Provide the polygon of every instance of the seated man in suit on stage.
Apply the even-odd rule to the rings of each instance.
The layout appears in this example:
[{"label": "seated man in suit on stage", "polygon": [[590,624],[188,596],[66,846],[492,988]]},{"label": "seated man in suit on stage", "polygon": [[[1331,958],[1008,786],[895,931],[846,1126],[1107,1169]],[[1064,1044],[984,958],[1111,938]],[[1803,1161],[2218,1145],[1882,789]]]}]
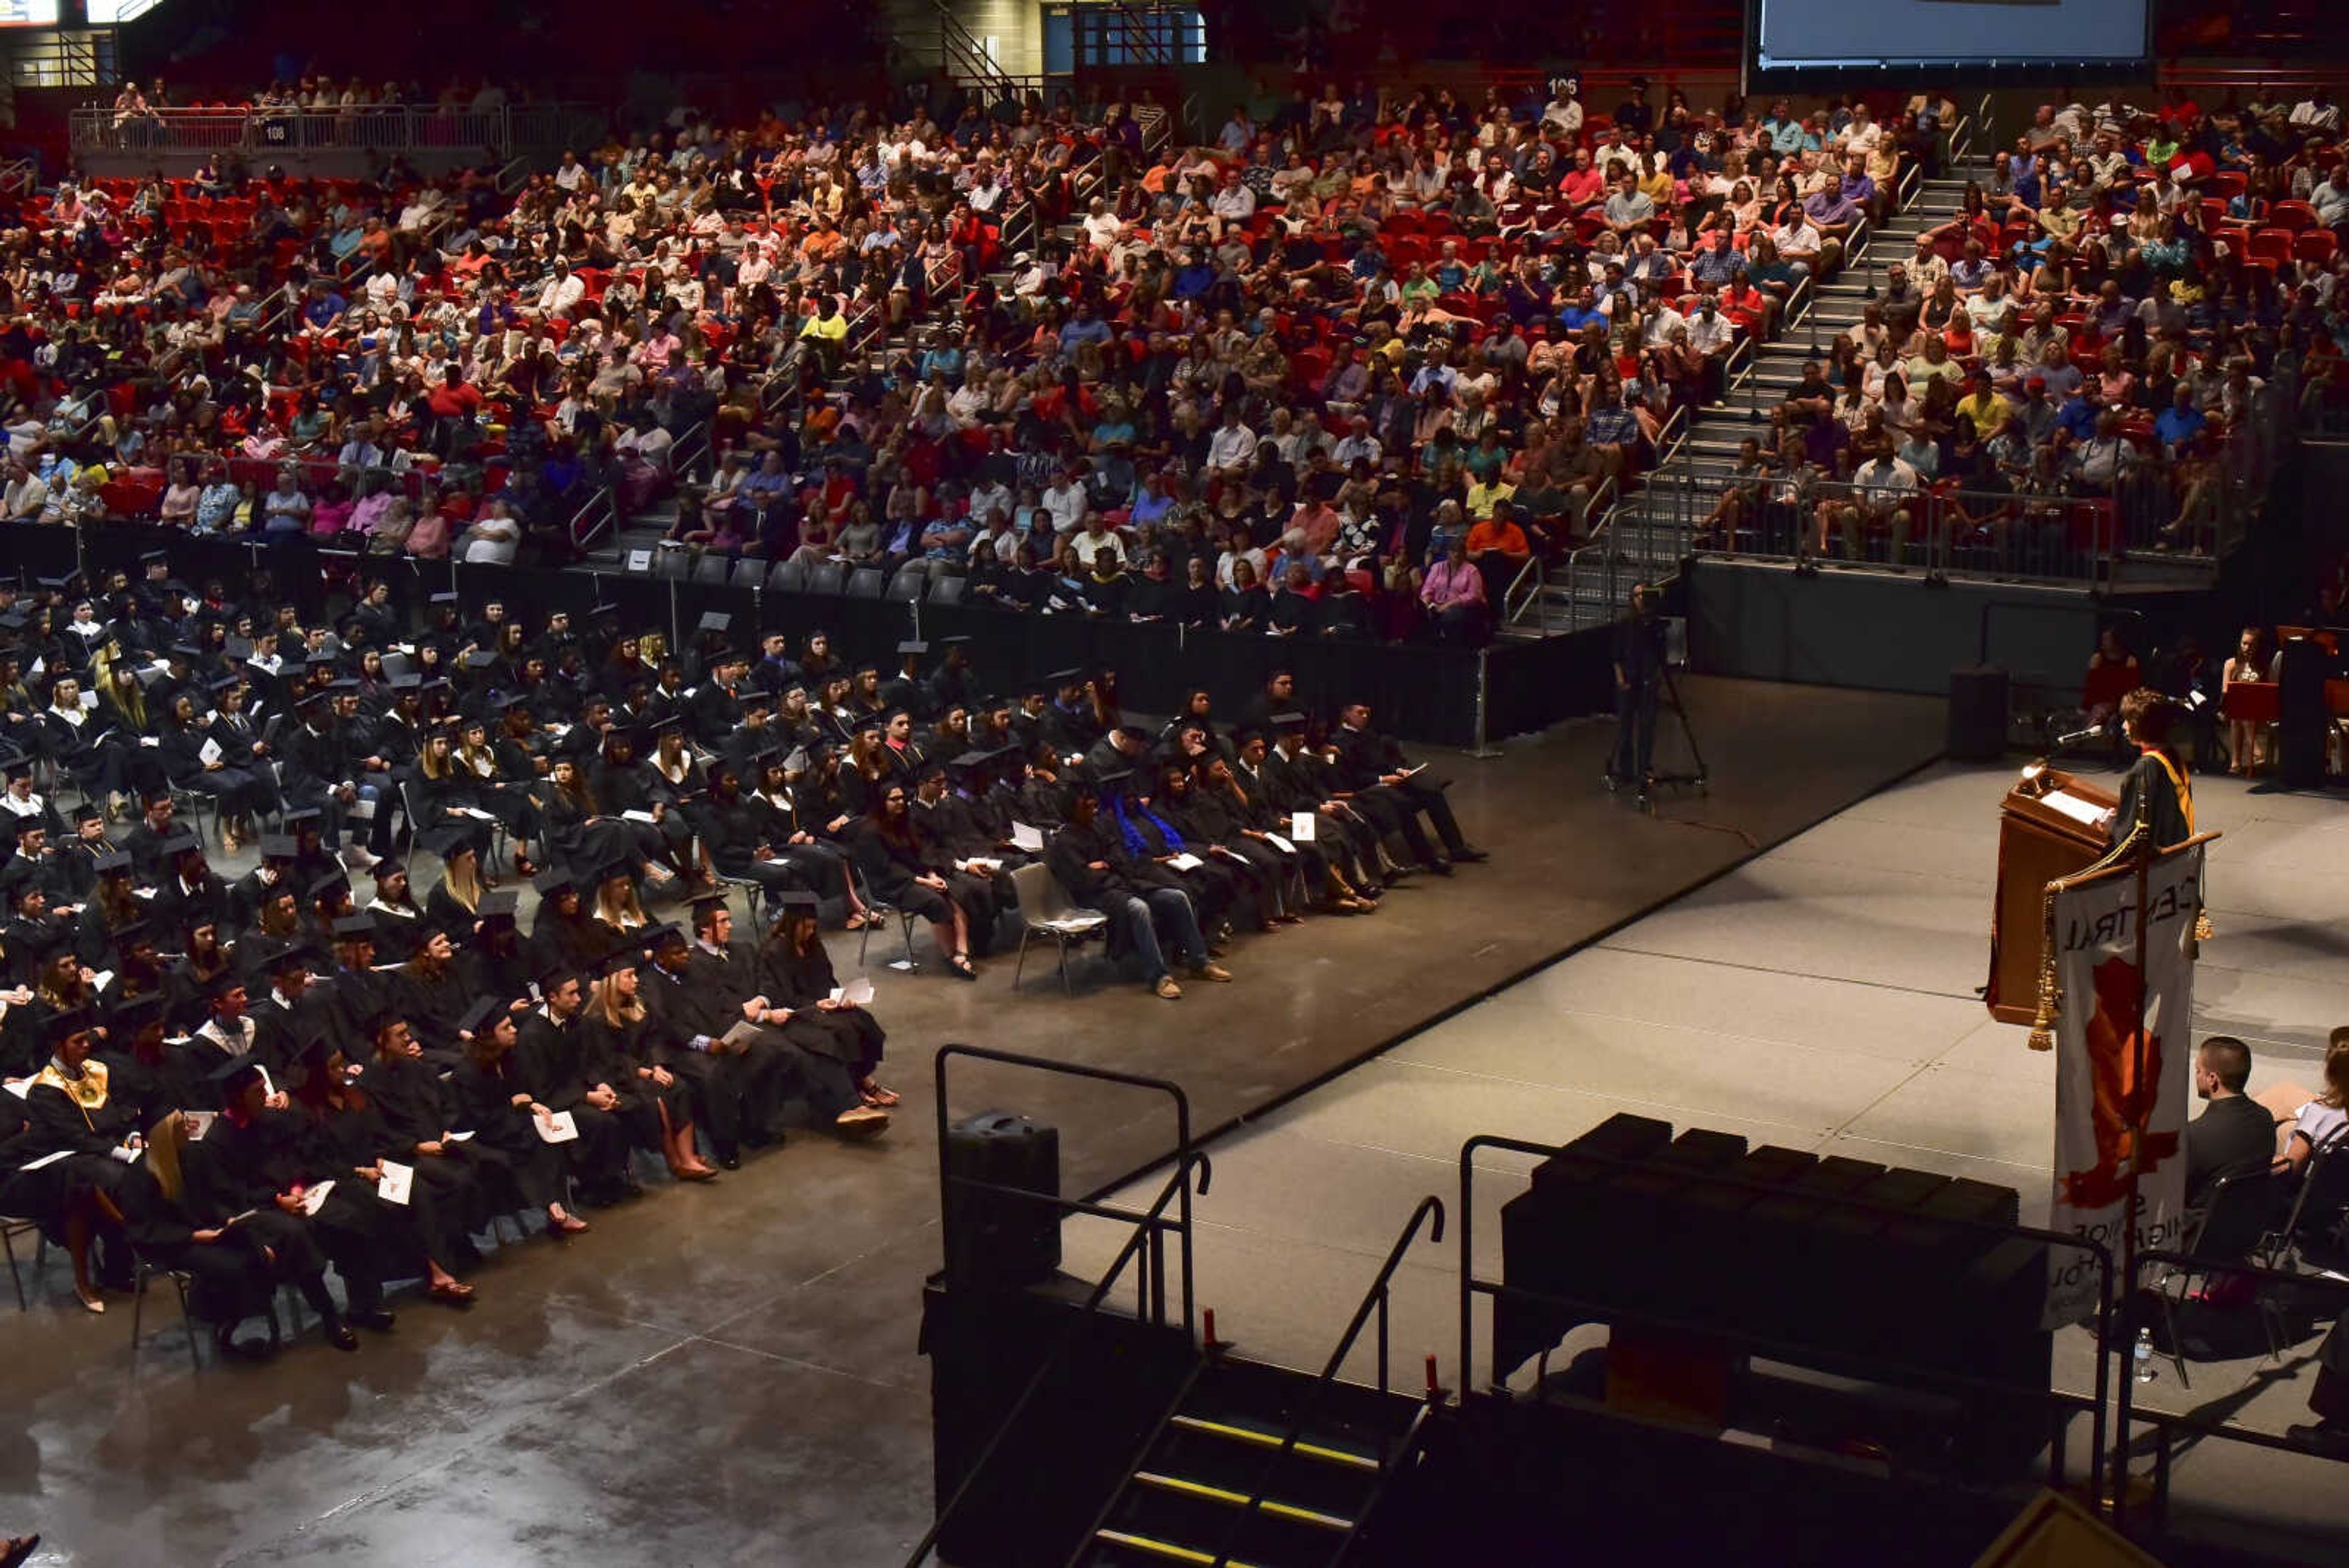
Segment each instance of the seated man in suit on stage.
[{"label": "seated man in suit on stage", "polygon": [[2187,1200],[2189,1207],[2199,1206],[2207,1197],[2211,1184],[2223,1176],[2264,1169],[2276,1159],[2275,1126],[2269,1110],[2246,1094],[2252,1055],[2243,1041],[2229,1035],[2213,1035],[2203,1041],[2196,1055],[2193,1075],[2197,1096],[2209,1103],[2186,1127]]}]

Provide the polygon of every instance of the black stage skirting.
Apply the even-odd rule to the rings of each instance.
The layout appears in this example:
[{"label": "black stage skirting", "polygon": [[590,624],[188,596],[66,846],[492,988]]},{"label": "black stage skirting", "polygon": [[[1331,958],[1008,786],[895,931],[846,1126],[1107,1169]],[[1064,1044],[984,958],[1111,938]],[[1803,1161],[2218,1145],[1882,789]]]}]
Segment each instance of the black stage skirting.
[{"label": "black stage skirting", "polygon": [[405,605],[454,587],[469,611],[494,596],[534,621],[559,607],[579,616],[600,601],[618,608],[623,627],[667,627],[677,647],[690,639],[705,612],[732,616],[731,638],[779,628],[797,639],[820,628],[845,657],[895,666],[897,642],[964,635],[981,680],[1006,694],[1028,679],[1074,666],[1107,666],[1117,671],[1121,703],[1131,711],[1171,714],[1195,686],[1207,689],[1218,711],[1235,713],[1278,668],[1294,671],[1301,704],[1326,714],[1350,700],[1370,702],[1380,729],[1413,742],[1465,748],[1476,744],[1480,659],[1485,707],[1482,739],[1495,740],[1611,708],[1610,635],[1601,628],[1526,643],[1501,641],[1480,652],[1444,646],[1291,639],[999,610],[754,589],[623,572],[462,566],[318,550],[304,542],[278,546],[135,525],[109,525],[78,537],[64,527],[20,524],[6,528],[10,565],[27,582],[83,567],[99,575],[119,566],[137,580],[140,555],[166,550],[175,576],[194,590],[217,576],[233,598],[243,597],[255,570],[269,570],[279,591],[309,613],[347,599],[360,575],[385,579]]}]

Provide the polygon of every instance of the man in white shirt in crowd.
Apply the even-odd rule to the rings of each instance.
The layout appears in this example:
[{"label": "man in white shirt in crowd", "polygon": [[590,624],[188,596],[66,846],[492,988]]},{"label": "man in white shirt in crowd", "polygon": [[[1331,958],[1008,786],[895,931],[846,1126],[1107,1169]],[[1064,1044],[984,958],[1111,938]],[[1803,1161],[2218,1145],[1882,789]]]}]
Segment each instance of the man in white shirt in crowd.
[{"label": "man in white shirt in crowd", "polygon": [[1902,560],[1913,522],[1913,503],[1920,486],[1917,470],[1895,455],[1890,439],[1878,436],[1851,478],[1849,499],[1824,503],[1821,512],[1820,548],[1825,553],[1828,521],[1832,520],[1840,533],[1843,555],[1852,560],[1865,559],[1864,533],[1868,526],[1889,524],[1892,562],[1897,568]]},{"label": "man in white shirt in crowd", "polygon": [[1210,437],[1206,465],[1213,476],[1234,480],[1244,478],[1253,462],[1257,442],[1255,433],[1242,421],[1240,407],[1235,402],[1226,407],[1224,421]]},{"label": "man in white shirt in crowd", "polygon": [[567,260],[557,257],[553,274],[541,290],[537,306],[547,317],[567,319],[585,296],[585,282],[571,272]]}]

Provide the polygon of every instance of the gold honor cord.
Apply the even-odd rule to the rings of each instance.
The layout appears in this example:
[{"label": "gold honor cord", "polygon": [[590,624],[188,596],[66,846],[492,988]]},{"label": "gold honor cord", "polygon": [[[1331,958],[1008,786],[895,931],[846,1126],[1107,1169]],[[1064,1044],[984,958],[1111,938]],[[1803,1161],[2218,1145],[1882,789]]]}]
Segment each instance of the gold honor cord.
[{"label": "gold honor cord", "polygon": [[[2187,776],[2164,752],[2157,750],[2147,753],[2156,757],[2168,775],[2178,794],[2190,838],[2197,833],[2195,810],[2190,784]],[[2213,939],[2215,932],[2206,896],[2201,899],[2198,913],[2194,938],[2197,943]],[[2207,862],[2203,881],[2207,886]]]}]

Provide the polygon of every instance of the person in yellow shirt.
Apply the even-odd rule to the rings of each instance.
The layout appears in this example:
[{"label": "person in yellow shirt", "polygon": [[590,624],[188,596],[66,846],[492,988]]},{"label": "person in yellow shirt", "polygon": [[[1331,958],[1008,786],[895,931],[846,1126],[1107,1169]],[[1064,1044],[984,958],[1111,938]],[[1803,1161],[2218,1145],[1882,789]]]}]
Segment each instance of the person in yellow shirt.
[{"label": "person in yellow shirt", "polygon": [[1995,391],[1991,373],[1987,369],[1978,368],[1971,373],[1971,394],[1960,400],[1954,411],[1971,420],[1979,438],[1986,442],[1994,438],[2013,417],[2013,409],[2006,400]]},{"label": "person in yellow shirt", "polygon": [[1471,484],[1466,492],[1464,509],[1470,519],[1480,521],[1493,517],[1496,503],[1506,501],[1514,496],[1516,488],[1496,472],[1489,479],[1481,479]]}]

